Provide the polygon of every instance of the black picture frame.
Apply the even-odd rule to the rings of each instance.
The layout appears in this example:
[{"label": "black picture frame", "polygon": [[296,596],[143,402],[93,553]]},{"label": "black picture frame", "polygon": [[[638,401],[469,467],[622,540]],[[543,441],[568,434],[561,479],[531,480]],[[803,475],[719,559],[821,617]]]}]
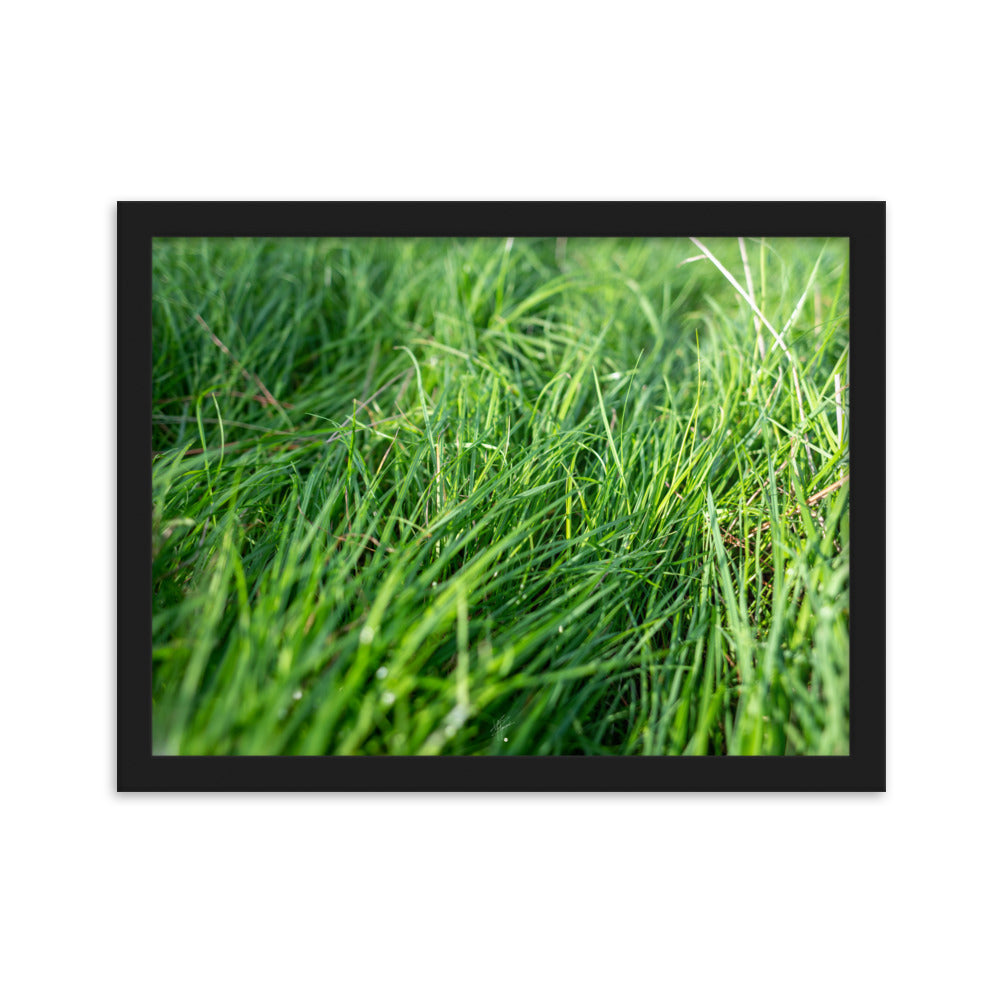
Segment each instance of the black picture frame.
[{"label": "black picture frame", "polygon": [[[118,339],[118,505],[117,786],[119,791],[882,791],[886,788],[885,611],[885,259],[886,203],[873,201],[806,202],[119,202],[117,215]],[[843,757],[328,757],[154,756],[152,752],[151,586],[152,242],[155,237],[322,236],[555,236],[684,236],[847,237],[850,242],[851,346],[851,534],[853,569],[851,577],[850,754]]]}]

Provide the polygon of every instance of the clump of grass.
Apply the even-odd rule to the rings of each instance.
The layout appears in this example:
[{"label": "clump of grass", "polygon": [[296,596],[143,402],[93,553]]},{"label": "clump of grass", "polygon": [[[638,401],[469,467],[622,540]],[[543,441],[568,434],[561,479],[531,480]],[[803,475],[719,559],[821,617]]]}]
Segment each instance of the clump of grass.
[{"label": "clump of grass", "polygon": [[156,240],[154,247],[153,531],[154,751],[175,754],[839,754],[849,749],[848,686],[848,301],[846,240],[280,240]]}]

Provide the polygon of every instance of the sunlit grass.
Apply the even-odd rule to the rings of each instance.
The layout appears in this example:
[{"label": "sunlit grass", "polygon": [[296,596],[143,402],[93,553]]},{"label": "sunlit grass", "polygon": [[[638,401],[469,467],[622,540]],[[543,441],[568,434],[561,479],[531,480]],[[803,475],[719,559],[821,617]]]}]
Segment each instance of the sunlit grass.
[{"label": "sunlit grass", "polygon": [[157,240],[154,248],[153,509],[154,745],[159,754],[840,754],[848,752],[849,413],[847,245],[843,240],[552,240]]}]

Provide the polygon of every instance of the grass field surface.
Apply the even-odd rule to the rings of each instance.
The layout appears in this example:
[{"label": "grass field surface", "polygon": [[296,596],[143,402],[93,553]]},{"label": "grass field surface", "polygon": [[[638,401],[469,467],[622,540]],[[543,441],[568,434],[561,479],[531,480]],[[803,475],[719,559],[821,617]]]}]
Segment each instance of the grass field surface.
[{"label": "grass field surface", "polygon": [[153,730],[157,754],[739,755],[844,754],[849,751],[849,295],[846,239],[473,239],[157,239],[153,256]]}]

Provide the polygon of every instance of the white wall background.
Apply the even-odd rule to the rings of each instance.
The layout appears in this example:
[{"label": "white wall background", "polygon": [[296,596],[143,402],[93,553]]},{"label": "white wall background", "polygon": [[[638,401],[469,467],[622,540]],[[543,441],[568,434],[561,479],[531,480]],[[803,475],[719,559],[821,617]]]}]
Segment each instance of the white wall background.
[{"label": "white wall background", "polygon": [[[0,480],[2,563],[3,952],[0,985],[10,997],[492,997],[985,995],[996,932],[997,870],[993,806],[997,653],[995,376],[998,362],[995,34],[980,3],[931,8],[861,3],[571,4],[228,4],[181,1],[170,4],[17,5],[6,14],[0,68],[4,184],[0,240],[4,476]],[[889,789],[886,796],[117,796],[114,791],[115,200],[120,199],[886,199],[889,204]]]}]

